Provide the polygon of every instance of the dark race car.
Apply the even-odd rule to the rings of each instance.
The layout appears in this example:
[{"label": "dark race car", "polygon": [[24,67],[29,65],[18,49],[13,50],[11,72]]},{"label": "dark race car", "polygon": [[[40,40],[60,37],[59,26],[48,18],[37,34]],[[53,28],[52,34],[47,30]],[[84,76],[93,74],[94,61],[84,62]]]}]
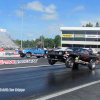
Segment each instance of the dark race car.
[{"label": "dark race car", "polygon": [[70,47],[64,50],[62,49],[52,50],[48,51],[47,57],[49,64],[53,65],[54,64],[58,61],[63,62],[64,62],[67,68],[76,68],[74,69],[78,68],[79,63],[80,64],[84,65],[88,65],[89,69],[93,70],[94,68],[95,70],[96,64],[100,63],[99,62],[99,58],[96,56],[92,54],[86,49],[85,49],[78,47]]}]

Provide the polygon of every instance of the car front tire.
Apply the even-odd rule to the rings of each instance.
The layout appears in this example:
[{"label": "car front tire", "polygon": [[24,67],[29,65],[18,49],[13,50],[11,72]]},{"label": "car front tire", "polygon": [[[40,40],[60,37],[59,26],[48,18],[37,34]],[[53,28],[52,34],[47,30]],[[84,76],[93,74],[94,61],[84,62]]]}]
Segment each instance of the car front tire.
[{"label": "car front tire", "polygon": [[26,53],[26,57],[29,58],[31,57],[31,53]]},{"label": "car front tire", "polygon": [[20,54],[20,56],[21,58],[26,57],[24,55]]},{"label": "car front tire", "polygon": [[49,58],[48,62],[50,65],[54,65],[55,63],[55,61],[50,59]]},{"label": "car front tire", "polygon": [[68,57],[66,61],[65,62],[66,67],[68,68],[72,68],[74,64],[74,59],[72,57]]}]

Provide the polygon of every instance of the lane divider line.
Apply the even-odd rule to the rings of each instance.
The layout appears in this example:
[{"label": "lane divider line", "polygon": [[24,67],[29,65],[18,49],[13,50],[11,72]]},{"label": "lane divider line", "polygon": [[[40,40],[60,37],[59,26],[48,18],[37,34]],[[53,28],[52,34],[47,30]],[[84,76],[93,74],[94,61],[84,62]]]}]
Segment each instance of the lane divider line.
[{"label": "lane divider line", "polygon": [[61,65],[65,65],[63,64],[56,64],[54,65],[41,65],[33,66],[21,67],[9,68],[1,68],[0,70],[4,70],[15,69],[20,69],[29,68],[33,68],[46,66],[52,66]]},{"label": "lane divider line", "polygon": [[86,84],[75,87],[70,89],[59,92],[57,92],[57,93],[46,96],[36,99],[34,100],[45,100],[53,98],[61,95],[66,94],[70,92],[72,92],[78,90],[82,88],[84,88],[88,86],[94,85],[95,84],[100,83],[100,80],[92,82]]}]

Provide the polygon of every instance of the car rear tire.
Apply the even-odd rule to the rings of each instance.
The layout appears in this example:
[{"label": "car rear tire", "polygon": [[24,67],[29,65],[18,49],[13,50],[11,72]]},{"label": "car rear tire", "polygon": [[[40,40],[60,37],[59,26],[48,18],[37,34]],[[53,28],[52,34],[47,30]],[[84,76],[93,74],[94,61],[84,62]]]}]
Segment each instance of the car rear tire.
[{"label": "car rear tire", "polygon": [[55,61],[50,59],[49,58],[48,62],[50,65],[54,65],[55,63]]},{"label": "car rear tire", "polygon": [[31,53],[26,53],[26,57],[29,58],[31,57]]},{"label": "car rear tire", "polygon": [[74,59],[72,57],[68,57],[66,61],[65,62],[66,67],[68,68],[72,68],[74,64]]},{"label": "car rear tire", "polygon": [[88,69],[94,70],[96,68],[96,64],[94,59],[91,59],[91,60],[88,66],[90,68]]}]

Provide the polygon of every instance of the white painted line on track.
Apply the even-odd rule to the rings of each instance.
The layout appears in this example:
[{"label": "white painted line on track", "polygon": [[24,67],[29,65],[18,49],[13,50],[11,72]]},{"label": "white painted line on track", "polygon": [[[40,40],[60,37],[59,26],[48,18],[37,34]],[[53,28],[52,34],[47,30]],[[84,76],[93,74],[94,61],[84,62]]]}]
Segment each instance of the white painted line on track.
[{"label": "white painted line on track", "polygon": [[43,97],[36,99],[34,100],[47,100],[61,95],[66,94],[70,92],[72,92],[79,89],[89,86],[95,84],[100,83],[100,80],[92,82],[86,84],[75,87],[70,89],[59,92],[58,92],[54,94],[53,94]]},{"label": "white painted line on track", "polygon": [[54,65],[41,65],[33,66],[21,67],[9,68],[1,68],[0,70],[4,70],[15,69],[19,69],[30,68],[34,68],[46,66],[52,66],[61,65],[65,65],[63,64],[56,64]]}]

